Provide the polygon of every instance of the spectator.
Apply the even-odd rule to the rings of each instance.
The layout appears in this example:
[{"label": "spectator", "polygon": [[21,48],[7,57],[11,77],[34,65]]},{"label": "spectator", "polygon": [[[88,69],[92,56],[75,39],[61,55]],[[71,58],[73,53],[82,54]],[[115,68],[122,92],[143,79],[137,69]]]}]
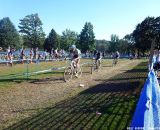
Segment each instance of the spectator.
[{"label": "spectator", "polygon": [[33,49],[34,48],[31,48],[30,53],[30,63],[32,63],[34,54]]},{"label": "spectator", "polygon": [[25,49],[22,48],[20,54],[20,58],[22,65],[24,63],[25,55]]}]

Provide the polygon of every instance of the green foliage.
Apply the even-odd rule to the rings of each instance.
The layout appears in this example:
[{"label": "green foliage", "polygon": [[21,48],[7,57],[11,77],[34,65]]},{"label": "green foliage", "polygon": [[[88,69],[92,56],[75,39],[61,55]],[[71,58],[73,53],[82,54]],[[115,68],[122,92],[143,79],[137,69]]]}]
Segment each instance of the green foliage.
[{"label": "green foliage", "polygon": [[[126,44],[125,47],[126,45],[126,52],[128,53],[132,53],[130,52],[135,53],[136,49],[135,46],[135,42],[133,36],[133,34],[127,34],[123,39]],[[122,48],[122,47],[121,46],[121,48]]]},{"label": "green foliage", "polygon": [[50,52],[52,49],[60,48],[60,42],[59,37],[55,30],[53,29],[52,29],[48,36],[45,40],[44,45],[44,49],[45,49]]},{"label": "green foliage", "polygon": [[12,47],[17,48],[19,47],[20,43],[19,35],[15,27],[8,17],[1,19],[0,22],[0,47],[3,47],[4,49],[8,48],[8,46]]},{"label": "green foliage", "polygon": [[113,34],[111,35],[111,39],[109,47],[109,52],[114,52],[118,50],[119,37],[117,35]]},{"label": "green foliage", "polygon": [[95,36],[93,30],[93,26],[90,22],[86,22],[80,34],[79,39],[79,46],[82,52],[84,52],[88,50],[95,50]]},{"label": "green foliage", "polygon": [[132,35],[133,34],[130,34],[126,35],[123,39],[119,39],[119,37],[117,35],[113,34],[111,36],[111,40],[109,42],[109,46],[107,52],[111,53],[116,51],[120,51],[118,52],[125,54],[134,53],[135,51],[135,44],[134,39]]},{"label": "green foliage", "polygon": [[152,41],[155,40],[156,44],[156,47],[160,49],[160,17],[155,18],[153,17],[147,17],[147,18],[142,21],[142,22],[138,24],[136,28],[133,32],[133,36],[135,40],[136,43],[135,46],[137,49],[144,53],[144,52],[149,50],[151,46]]},{"label": "green foliage", "polygon": [[26,17],[20,20],[20,25],[18,26],[20,29],[20,31],[19,32],[23,34],[24,38],[24,41],[25,45],[29,46],[27,47],[31,47],[35,48],[38,47],[42,47],[43,43],[44,43],[45,35],[43,31],[42,24],[42,23],[38,15],[39,14],[33,14],[29,15],[25,16]]},{"label": "green foliage", "polygon": [[68,29],[66,29],[66,30],[62,32],[61,43],[61,48],[66,49],[64,50],[68,50],[69,46],[73,44],[76,44],[77,46],[78,34],[77,33]]},{"label": "green foliage", "polygon": [[96,40],[96,50],[98,50],[102,52],[108,52],[109,46],[109,42],[105,40]]}]

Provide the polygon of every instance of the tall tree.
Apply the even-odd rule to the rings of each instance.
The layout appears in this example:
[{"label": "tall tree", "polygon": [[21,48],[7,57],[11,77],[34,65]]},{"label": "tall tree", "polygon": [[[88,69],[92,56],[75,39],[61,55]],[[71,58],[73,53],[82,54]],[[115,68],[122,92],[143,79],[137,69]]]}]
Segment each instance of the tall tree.
[{"label": "tall tree", "polygon": [[108,52],[109,46],[109,42],[105,40],[96,40],[96,50],[98,50],[102,52]]},{"label": "tall tree", "polygon": [[20,43],[19,35],[15,27],[8,17],[1,19],[0,22],[0,47],[4,48],[5,49],[9,46],[11,47],[18,48]]},{"label": "tall tree", "polygon": [[53,29],[52,29],[48,36],[45,40],[44,45],[44,49],[45,49],[50,52],[51,52],[52,49],[60,48],[60,43],[58,42],[60,42],[58,38],[59,38],[59,37],[55,30]]},{"label": "tall tree", "polygon": [[135,40],[136,44],[135,42],[135,47],[144,54],[145,51],[149,51],[149,50],[151,46],[152,41],[155,41],[156,42],[156,46],[159,50],[160,48],[160,17],[155,18],[153,17],[147,17],[147,18],[142,21],[142,22],[138,24],[136,28],[133,32],[133,36]]},{"label": "tall tree", "polygon": [[68,50],[69,46],[73,44],[76,44],[77,45],[78,38],[78,34],[76,32],[69,30],[71,29],[66,29],[66,30],[62,32],[61,43],[61,48],[66,49],[64,50]]},{"label": "tall tree", "polygon": [[44,43],[45,35],[43,31],[42,24],[42,23],[38,15],[39,14],[33,14],[25,16],[25,18],[21,19],[19,24],[21,25],[18,26],[20,30],[19,32],[23,34],[25,42],[29,47],[33,47],[34,48],[38,47],[42,47],[43,43]]},{"label": "tall tree", "polygon": [[82,52],[84,52],[88,50],[94,50],[95,48],[95,36],[93,30],[93,26],[90,22],[86,22],[80,34],[79,39],[79,47],[80,47]]},{"label": "tall tree", "polygon": [[129,53],[135,53],[136,52],[135,43],[132,32],[131,34],[129,34],[125,35],[123,39],[126,44],[126,52]]},{"label": "tall tree", "polygon": [[110,53],[111,52],[114,52],[118,50],[119,37],[117,35],[113,34],[112,33],[111,38],[109,48]]}]

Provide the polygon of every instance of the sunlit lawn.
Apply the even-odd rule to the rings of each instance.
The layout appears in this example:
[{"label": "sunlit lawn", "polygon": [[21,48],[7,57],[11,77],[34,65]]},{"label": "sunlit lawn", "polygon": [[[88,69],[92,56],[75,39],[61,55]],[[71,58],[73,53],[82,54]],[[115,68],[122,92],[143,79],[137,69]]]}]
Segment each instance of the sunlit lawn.
[{"label": "sunlit lawn", "polygon": [[[51,77],[63,76],[63,71],[64,69],[49,71],[50,72],[39,73],[37,74],[33,72],[45,71],[43,70],[49,70],[53,68],[60,68],[69,65],[69,61],[65,61],[65,60],[63,61],[55,61],[45,62],[41,62],[38,64],[34,63],[30,64],[25,63],[23,64],[14,64],[11,68],[11,66],[4,65],[0,65],[0,87],[9,86],[11,86],[13,84],[24,81],[29,80],[39,79],[48,77],[53,76]],[[81,63],[87,62],[91,62],[91,60],[83,59],[82,58]]]},{"label": "sunlit lawn", "polygon": [[[53,68],[59,68],[69,65],[69,61],[51,61],[49,62],[41,62],[38,64],[34,63],[30,64],[25,63],[23,64],[15,64],[11,67],[6,65],[0,65],[0,87],[12,86],[14,84],[29,80],[34,80],[51,77],[61,77],[59,76],[63,77],[63,73],[64,69],[56,70],[48,71],[50,72],[39,73],[37,74],[33,72],[45,71],[43,70],[49,70]],[[102,65],[105,66],[111,66],[112,64],[112,59],[104,59]],[[88,62],[94,62],[90,59],[81,59],[81,64]],[[86,64],[87,65],[83,65],[83,72],[87,71],[88,72],[92,69],[85,67],[88,65]],[[120,59],[119,62],[120,65],[125,64],[127,60],[125,59]]]}]

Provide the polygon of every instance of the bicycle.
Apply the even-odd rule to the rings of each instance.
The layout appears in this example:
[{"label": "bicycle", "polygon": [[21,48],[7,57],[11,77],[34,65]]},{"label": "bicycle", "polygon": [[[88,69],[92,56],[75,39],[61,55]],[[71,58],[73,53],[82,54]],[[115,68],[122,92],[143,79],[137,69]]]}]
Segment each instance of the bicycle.
[{"label": "bicycle", "polygon": [[73,76],[77,78],[79,78],[82,74],[82,69],[80,65],[79,66],[78,68],[73,65],[75,65],[75,61],[71,61],[69,66],[66,67],[64,71],[64,76],[63,74],[64,80],[65,82],[69,82],[73,77]]},{"label": "bicycle", "polygon": [[118,62],[118,58],[114,58],[113,61],[112,66],[116,66]]},{"label": "bicycle", "polygon": [[[91,74],[92,74],[97,71],[98,72],[99,72],[102,66],[102,59],[101,58],[92,63],[91,68]],[[94,58],[93,60],[95,60]]]}]

